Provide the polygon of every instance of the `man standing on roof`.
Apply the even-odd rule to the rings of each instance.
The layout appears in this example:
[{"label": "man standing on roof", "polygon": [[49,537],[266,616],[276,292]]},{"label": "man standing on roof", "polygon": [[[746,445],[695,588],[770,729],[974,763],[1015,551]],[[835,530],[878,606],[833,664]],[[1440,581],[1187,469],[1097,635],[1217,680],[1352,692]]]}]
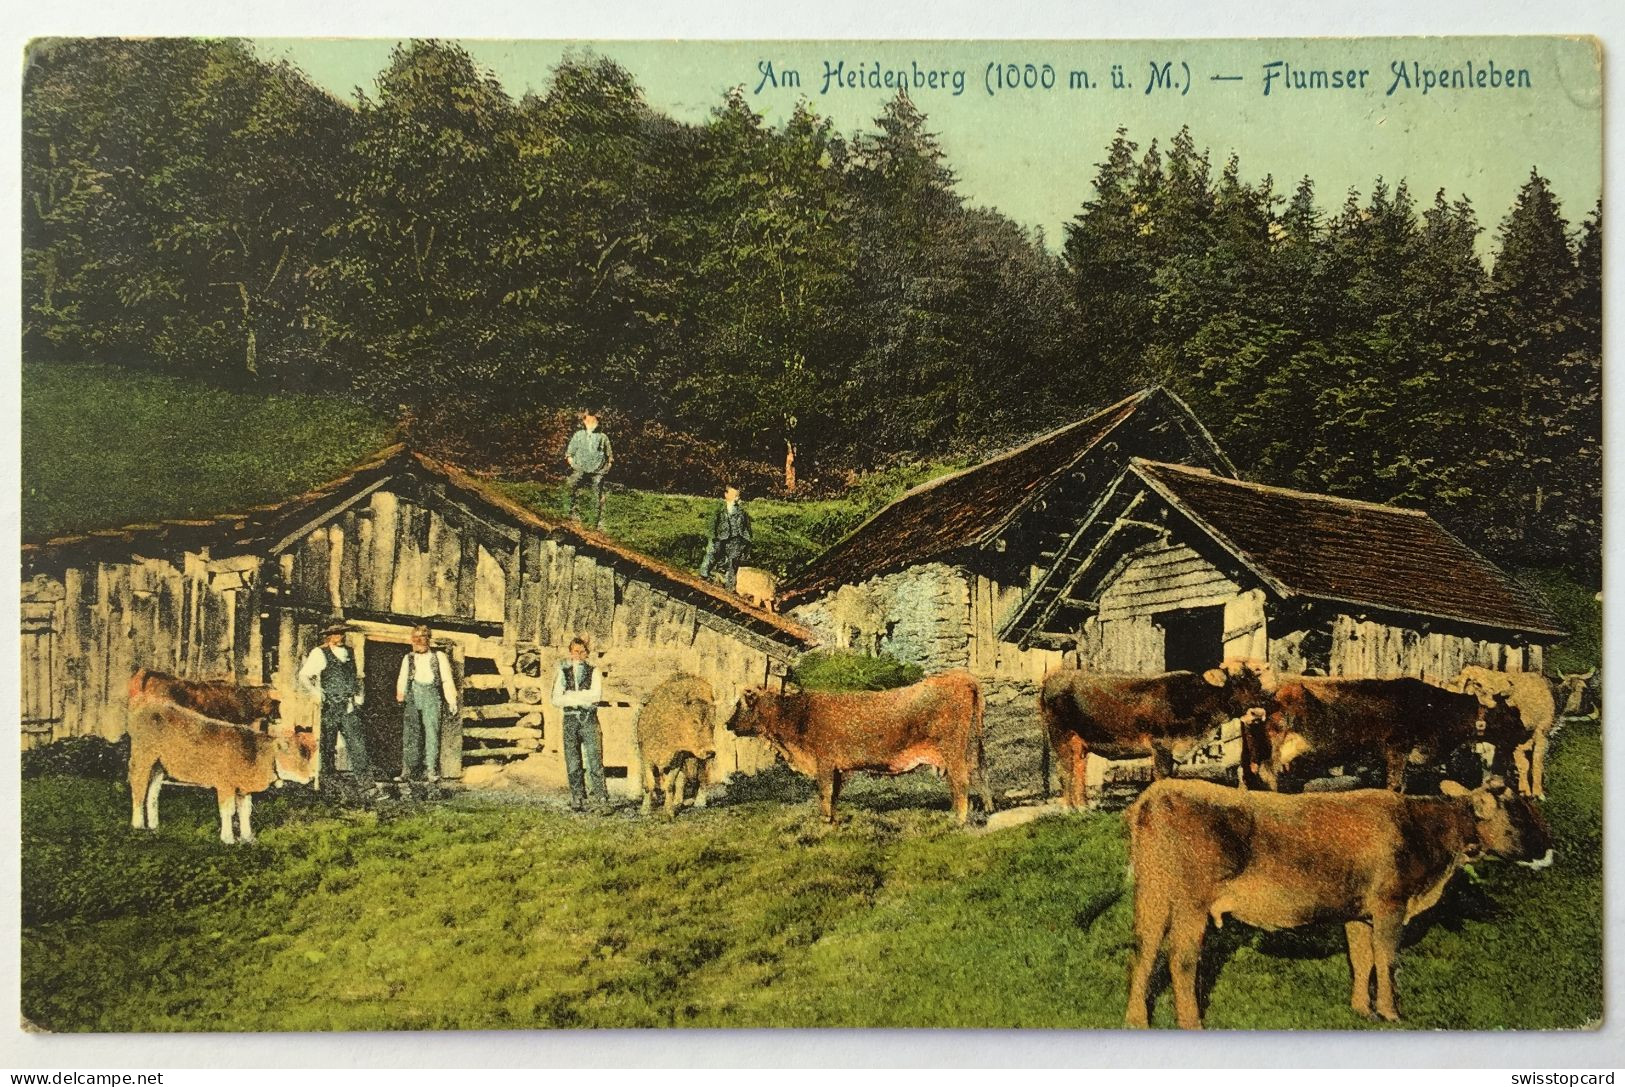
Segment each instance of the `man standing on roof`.
[{"label": "man standing on roof", "polygon": [[412,652],[403,659],[397,682],[397,702],[403,704],[402,781],[420,775],[430,783],[438,782],[440,763],[440,728],[443,708],[454,717],[458,704],[456,682],[449,660],[444,652],[432,648],[430,627],[420,624],[411,631]]},{"label": "man standing on roof", "polygon": [[700,569],[701,578],[709,578],[714,570],[721,573],[724,584],[731,590],[736,588],[738,568],[746,559],[753,536],[751,520],[740,499],[740,491],[737,486],[727,485],[724,489],[724,501],[715,511],[711,520],[707,550]]},{"label": "man standing on roof", "polygon": [[343,642],[349,628],[342,618],[335,616],[320,631],[321,642],[307,657],[298,674],[299,685],[320,701],[320,772],[323,778],[336,773],[337,740],[342,735],[347,753],[350,773],[358,777],[370,777],[370,766],[362,725],[357,710],[365,699],[353,652]]},{"label": "man standing on roof", "polygon": [[583,413],[581,426],[570,439],[565,452],[565,458],[571,471],[567,486],[568,494],[567,517],[574,518],[577,493],[583,485],[590,485],[596,505],[596,527],[602,528],[604,504],[603,479],[613,466],[613,451],[608,437],[598,430],[599,420],[595,412],[588,410]]},{"label": "man standing on roof", "polygon": [[606,806],[609,802],[602,759],[602,736],[596,708],[602,697],[602,674],[588,661],[589,649],[586,639],[578,636],[570,642],[568,658],[560,662],[552,692],[551,704],[561,709],[563,719],[562,742],[567,778],[571,794],[571,809],[579,811],[585,808],[589,786],[594,806]]}]

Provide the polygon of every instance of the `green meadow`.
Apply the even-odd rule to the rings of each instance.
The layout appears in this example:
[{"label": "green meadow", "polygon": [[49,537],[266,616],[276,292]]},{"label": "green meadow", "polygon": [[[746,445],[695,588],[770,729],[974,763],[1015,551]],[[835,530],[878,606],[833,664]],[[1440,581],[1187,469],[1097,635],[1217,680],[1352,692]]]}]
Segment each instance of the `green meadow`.
[{"label": "green meadow", "polygon": [[[934,777],[858,778],[843,797],[840,824],[819,824],[809,782],[782,770],[735,784],[730,800],[668,821],[623,811],[577,816],[549,802],[468,792],[439,803],[390,802],[369,811],[332,808],[293,785],[265,796],[254,810],[261,841],[233,848],[219,845],[212,797],[196,789],[167,788],[157,834],[129,830],[127,788],[114,778],[49,774],[23,781],[23,1014],[49,1031],[480,1029],[552,1027],[794,1026],[1113,1027],[1122,1021],[1132,944],[1124,823],[1115,812],[1056,817],[988,834],[953,827],[945,789]],[[1457,877],[1441,904],[1409,925],[1399,975],[1403,1029],[1580,1028],[1600,1022],[1602,1006],[1601,745],[1596,723],[1571,723],[1554,740],[1547,813],[1559,846],[1557,865],[1542,872],[1491,861]],[[1270,934],[1233,923],[1210,933],[1203,966],[1210,1028],[1386,1029],[1352,1015],[1340,924]],[[1171,1025],[1168,993],[1160,989],[1153,1022]]]}]

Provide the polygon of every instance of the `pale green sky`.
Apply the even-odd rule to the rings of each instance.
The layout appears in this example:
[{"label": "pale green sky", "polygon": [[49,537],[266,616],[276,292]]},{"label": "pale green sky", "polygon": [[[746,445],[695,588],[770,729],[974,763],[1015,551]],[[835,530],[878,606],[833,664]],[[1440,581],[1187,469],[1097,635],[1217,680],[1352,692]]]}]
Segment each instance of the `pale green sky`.
[{"label": "pale green sky", "polygon": [[[804,96],[844,134],[869,127],[891,88],[825,85],[826,71],[844,61],[843,74],[903,71],[916,103],[929,117],[967,198],[1046,231],[1053,247],[1087,195],[1094,170],[1118,125],[1143,145],[1189,124],[1199,146],[1211,149],[1216,172],[1233,150],[1250,180],[1271,173],[1286,192],[1306,173],[1316,181],[1319,205],[1335,210],[1350,185],[1367,193],[1375,176],[1407,180],[1420,205],[1440,187],[1470,197],[1489,236],[1533,166],[1550,179],[1572,224],[1588,213],[1601,191],[1601,71],[1591,40],[1501,37],[1115,42],[631,42],[461,41],[514,95],[543,90],[565,49],[589,49],[617,60],[634,74],[654,105],[680,120],[702,121],[730,86],[743,84],[753,107],[777,122]],[[262,55],[291,59],[322,85],[347,98],[357,86],[369,90],[387,61],[394,39],[260,39]],[[1480,73],[1526,70],[1529,87],[1424,90],[1415,65],[1460,72],[1472,83]],[[990,63],[1053,67],[1052,88],[987,91]],[[1293,89],[1288,82],[1353,70],[1353,89]],[[799,73],[799,88],[762,84],[762,63]],[[1175,88],[1146,93],[1153,63],[1166,63]],[[916,85],[916,71],[949,73],[940,89]],[[1072,89],[1072,72],[1085,72],[1093,89]],[[1396,63],[1414,78],[1393,89]],[[1125,89],[1112,88],[1114,65],[1120,65]],[[954,72],[962,73],[962,93],[954,94]]]}]

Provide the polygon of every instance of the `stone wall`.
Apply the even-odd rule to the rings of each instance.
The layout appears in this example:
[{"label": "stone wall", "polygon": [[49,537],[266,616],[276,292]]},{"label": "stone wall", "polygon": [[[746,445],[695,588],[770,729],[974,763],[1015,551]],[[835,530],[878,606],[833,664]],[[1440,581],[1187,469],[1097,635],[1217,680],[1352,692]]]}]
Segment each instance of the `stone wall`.
[{"label": "stone wall", "polygon": [[904,662],[918,665],[928,674],[969,666],[972,627],[969,577],[962,571],[940,563],[933,563],[874,578],[857,585],[845,585],[815,601],[792,609],[789,615],[816,632],[823,646],[872,654],[886,654]]},{"label": "stone wall", "polygon": [[981,683],[985,702],[984,735],[984,755],[989,786],[998,805],[1039,800],[1043,796],[1046,740],[1038,715],[1037,703],[1039,683],[1009,679],[983,679]]}]

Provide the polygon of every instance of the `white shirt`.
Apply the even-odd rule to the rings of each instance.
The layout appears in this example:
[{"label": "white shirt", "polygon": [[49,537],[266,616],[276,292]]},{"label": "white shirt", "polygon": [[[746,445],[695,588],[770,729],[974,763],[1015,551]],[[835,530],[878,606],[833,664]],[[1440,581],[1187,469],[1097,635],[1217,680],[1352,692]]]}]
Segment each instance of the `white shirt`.
[{"label": "white shirt", "polygon": [[[312,650],[301,667],[297,677],[299,685],[319,701],[323,696],[319,678],[327,663],[327,658],[323,646],[318,646]],[[351,650],[342,644],[332,649],[334,656],[341,661],[351,660]],[[362,705],[364,700],[364,691],[359,689],[353,700],[353,704],[358,707]]]},{"label": "white shirt", "polygon": [[397,682],[397,698],[404,700],[408,693],[408,683],[433,684],[435,680],[436,657],[440,671],[440,680],[446,703],[452,713],[456,712],[458,702],[454,674],[446,654],[442,651],[431,651],[422,653],[410,652],[403,659]]},{"label": "white shirt", "polygon": [[594,666],[590,685],[585,689],[567,691],[565,687],[565,668],[576,669],[572,677],[579,684],[581,666],[590,662],[579,662],[567,658],[558,669],[552,692],[551,702],[553,706],[561,708],[587,708],[595,706],[602,698],[602,669]]}]

